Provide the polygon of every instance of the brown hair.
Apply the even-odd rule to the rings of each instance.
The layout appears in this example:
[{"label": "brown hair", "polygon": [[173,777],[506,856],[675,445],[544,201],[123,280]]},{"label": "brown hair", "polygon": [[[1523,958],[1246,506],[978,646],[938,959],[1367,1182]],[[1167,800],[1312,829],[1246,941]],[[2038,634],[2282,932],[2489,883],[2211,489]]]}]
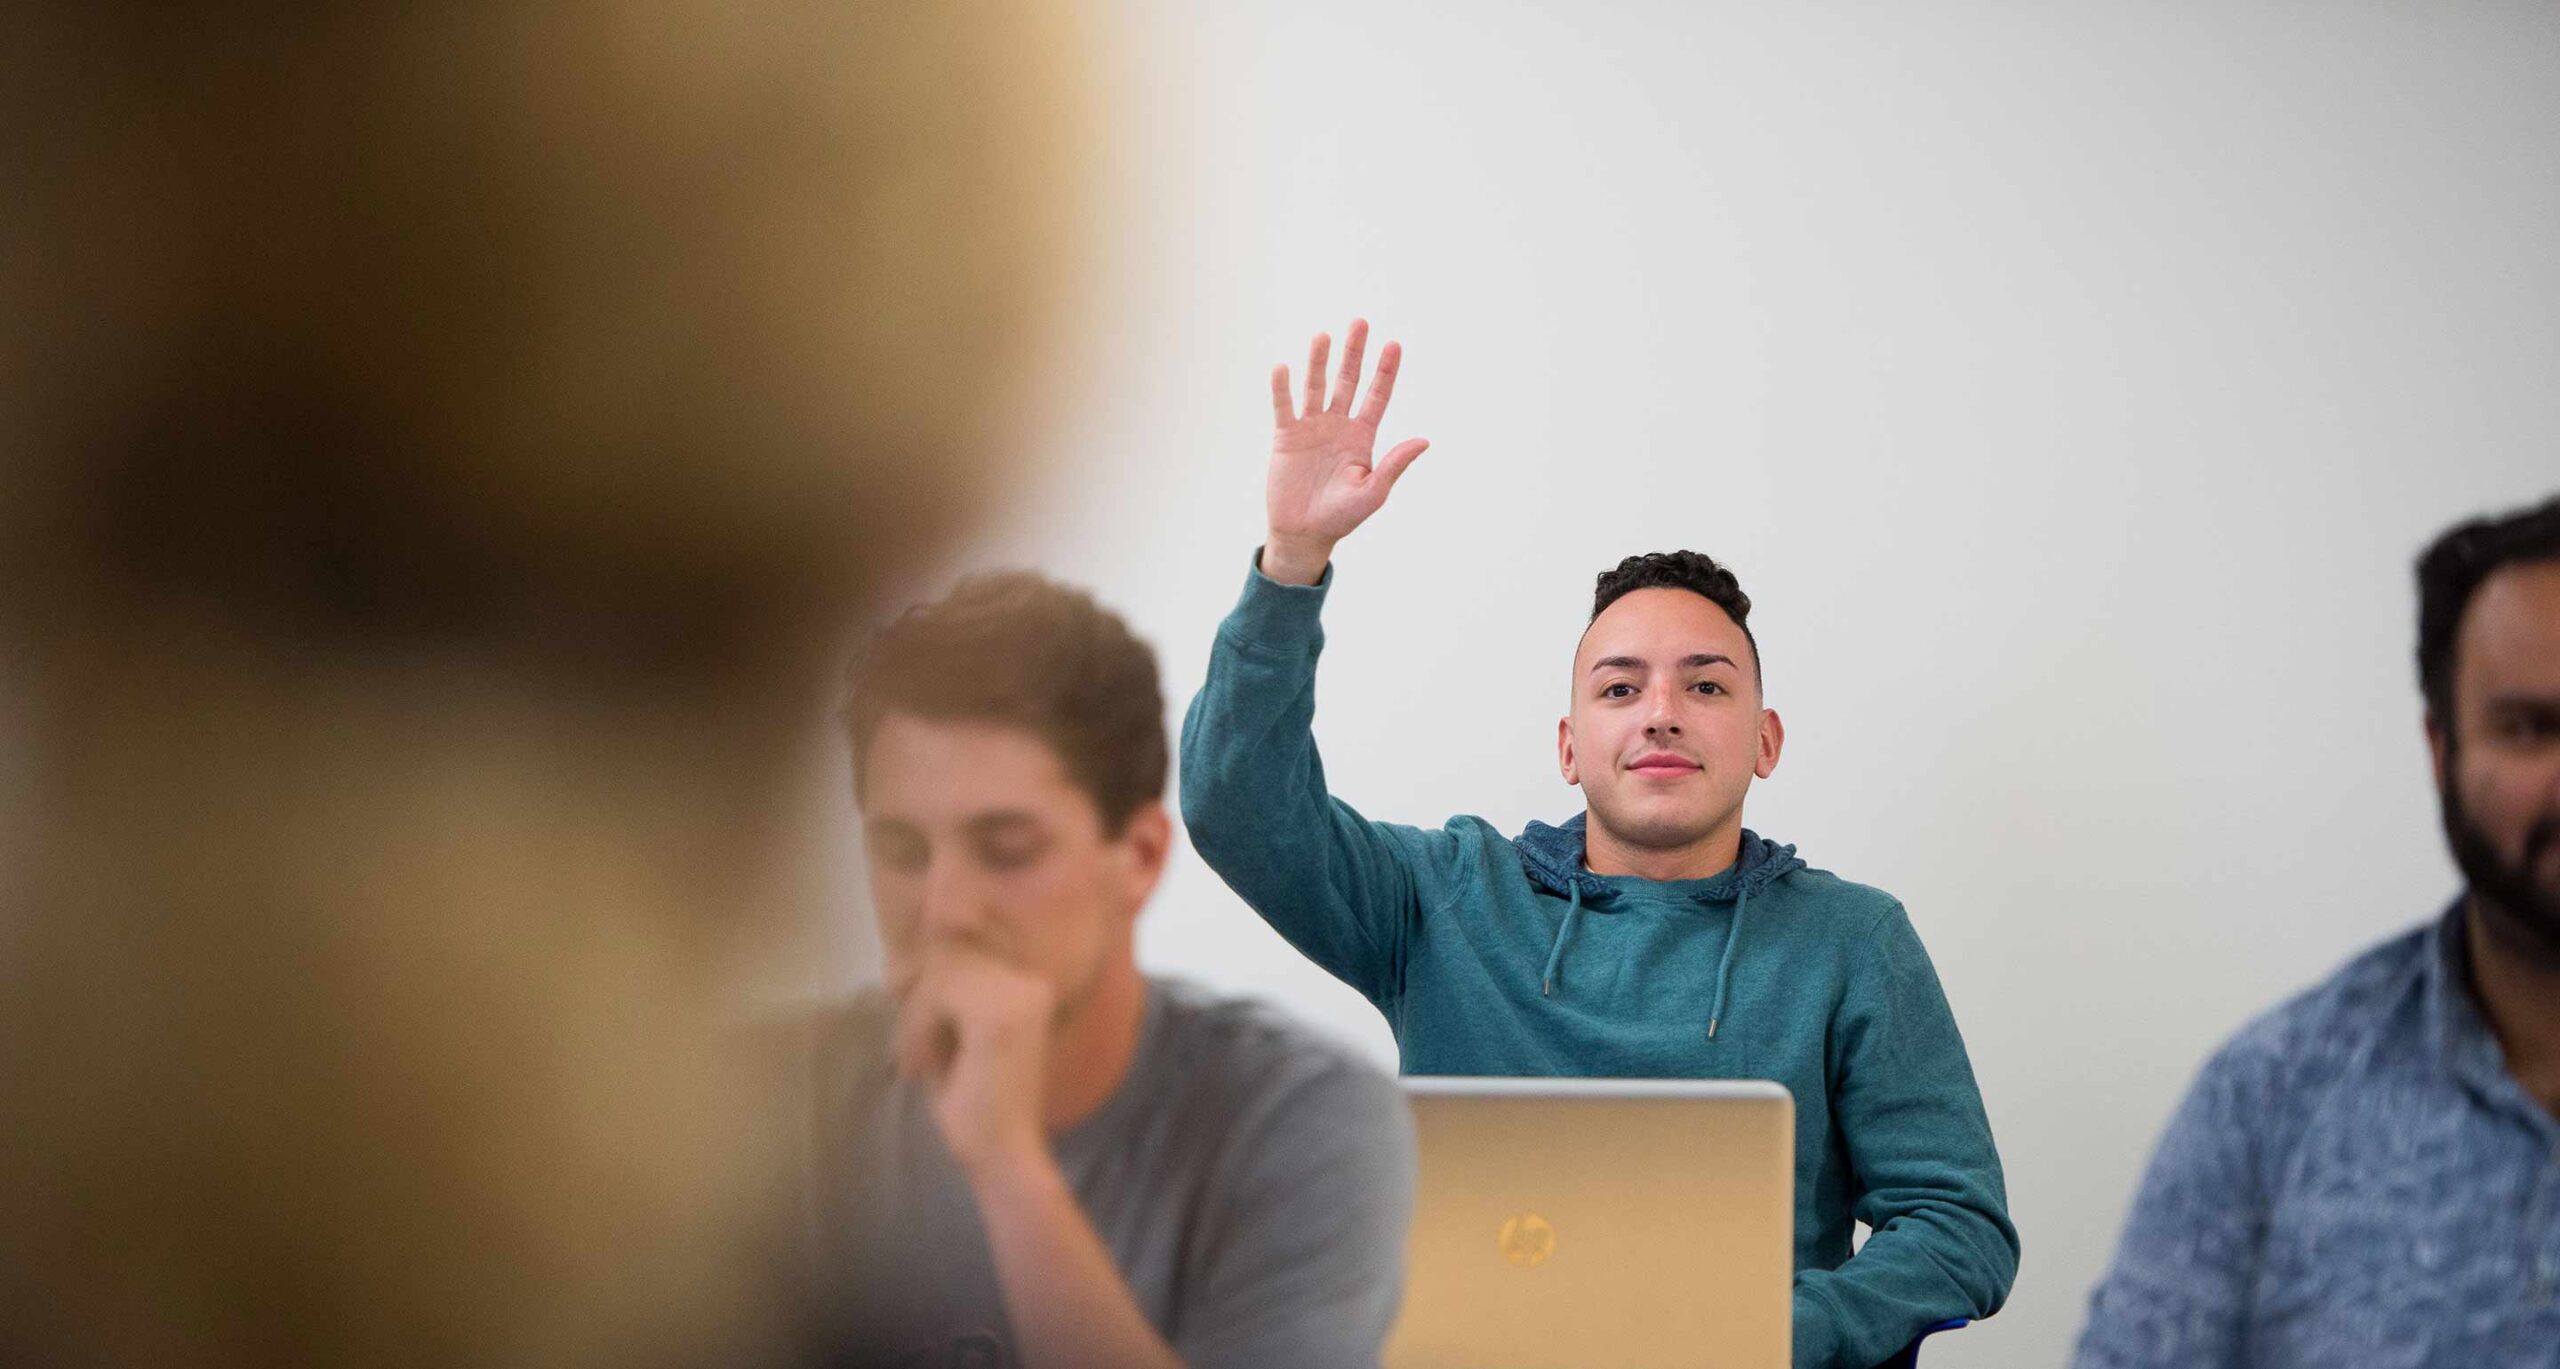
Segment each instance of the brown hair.
[{"label": "brown hair", "polygon": [[845,720],[853,752],[856,795],[862,792],[868,748],[882,719],[893,711],[935,721],[982,721],[1019,727],[1036,735],[1055,752],[1100,812],[1106,832],[1116,836],[1141,805],[1161,799],[1169,765],[1158,667],[1153,652],[1122,620],[1083,591],[1022,570],[970,576],[939,601],[915,606],[874,635],[852,673]]}]

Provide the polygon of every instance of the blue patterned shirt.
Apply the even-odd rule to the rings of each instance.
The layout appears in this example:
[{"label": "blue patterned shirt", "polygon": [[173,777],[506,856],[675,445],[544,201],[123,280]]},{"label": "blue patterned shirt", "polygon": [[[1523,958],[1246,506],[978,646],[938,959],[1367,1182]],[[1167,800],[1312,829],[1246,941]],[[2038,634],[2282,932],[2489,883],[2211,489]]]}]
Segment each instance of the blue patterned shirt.
[{"label": "blue patterned shirt", "polygon": [[2368,951],[2323,984],[2246,1027],[2207,1064],[2160,1143],[2078,1348],[2076,1369],[2545,1369],[2560,1369],[2560,1123],[2510,1076],[2471,992],[2460,903],[2441,919]]}]

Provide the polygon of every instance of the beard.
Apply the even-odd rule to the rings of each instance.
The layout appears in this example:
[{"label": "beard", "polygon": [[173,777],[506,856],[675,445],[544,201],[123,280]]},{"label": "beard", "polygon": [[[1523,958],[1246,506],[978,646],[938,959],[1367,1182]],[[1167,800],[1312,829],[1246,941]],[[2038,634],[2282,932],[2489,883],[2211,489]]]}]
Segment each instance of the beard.
[{"label": "beard", "polygon": [[2547,852],[2560,841],[2560,812],[2546,813],[2528,830],[2517,862],[2507,862],[2461,801],[2453,776],[2455,757],[2449,749],[2446,764],[2447,779],[2439,793],[2443,827],[2452,853],[2490,930],[2511,947],[2543,964],[2560,964],[2560,890],[2536,882],[2535,871]]}]

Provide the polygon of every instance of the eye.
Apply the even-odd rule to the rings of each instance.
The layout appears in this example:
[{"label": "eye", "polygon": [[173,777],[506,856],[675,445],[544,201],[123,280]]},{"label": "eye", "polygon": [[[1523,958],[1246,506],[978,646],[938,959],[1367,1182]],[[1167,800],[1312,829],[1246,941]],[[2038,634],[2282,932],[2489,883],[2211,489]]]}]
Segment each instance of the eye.
[{"label": "eye", "polygon": [[2549,742],[2560,738],[2560,710],[2519,710],[2504,719],[2504,726],[2497,729],[2507,739],[2525,742]]},{"label": "eye", "polygon": [[976,843],[976,855],[980,864],[990,872],[1005,873],[1017,872],[1036,863],[1047,849],[1048,843],[1044,837],[1005,836]]},{"label": "eye", "polygon": [[1724,694],[1728,692],[1719,682],[1711,680],[1699,681],[1693,687],[1702,693],[1711,695]]},{"label": "eye", "polygon": [[1635,690],[1631,684],[1624,682],[1617,682],[1605,686],[1601,692],[1603,698],[1618,699],[1633,697]]}]

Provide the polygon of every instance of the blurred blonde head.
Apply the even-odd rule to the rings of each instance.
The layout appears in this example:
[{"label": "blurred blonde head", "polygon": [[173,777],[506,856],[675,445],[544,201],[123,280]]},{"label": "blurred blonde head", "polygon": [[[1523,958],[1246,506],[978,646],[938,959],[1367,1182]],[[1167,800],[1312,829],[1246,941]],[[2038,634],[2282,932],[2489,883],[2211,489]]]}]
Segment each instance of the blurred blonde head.
[{"label": "blurred blonde head", "polygon": [[675,1364],[788,1357],[792,1306],[770,1184],[786,1137],[770,1079],[720,1033],[738,977],[788,920],[790,781],[828,701],[828,658],[865,587],[938,544],[994,491],[1073,212],[1072,24],[1047,4],[725,2],[442,7],[36,4],[0,57],[0,184],[0,573],[0,1041],[0,1360],[55,1364]]}]

